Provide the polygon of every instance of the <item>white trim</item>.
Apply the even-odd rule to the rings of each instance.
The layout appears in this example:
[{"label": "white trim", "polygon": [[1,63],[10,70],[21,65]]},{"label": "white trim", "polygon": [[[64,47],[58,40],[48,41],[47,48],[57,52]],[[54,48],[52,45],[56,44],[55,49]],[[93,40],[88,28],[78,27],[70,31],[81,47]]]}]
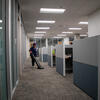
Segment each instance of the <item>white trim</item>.
[{"label": "white trim", "polygon": [[53,67],[53,60],[52,49],[54,47],[51,46],[50,50],[51,48],[51,67]]},{"label": "white trim", "polygon": [[65,65],[65,46],[63,42],[63,76],[66,76],[66,72]]},{"label": "white trim", "polygon": [[11,100],[13,96],[18,85],[19,81],[20,80],[17,80],[15,88],[13,89],[11,95]]},{"label": "white trim", "polygon": [[12,55],[11,50],[11,0],[9,0],[9,60],[10,72],[10,82],[11,92],[12,90],[12,71],[11,62],[12,64],[11,59],[11,53]]}]

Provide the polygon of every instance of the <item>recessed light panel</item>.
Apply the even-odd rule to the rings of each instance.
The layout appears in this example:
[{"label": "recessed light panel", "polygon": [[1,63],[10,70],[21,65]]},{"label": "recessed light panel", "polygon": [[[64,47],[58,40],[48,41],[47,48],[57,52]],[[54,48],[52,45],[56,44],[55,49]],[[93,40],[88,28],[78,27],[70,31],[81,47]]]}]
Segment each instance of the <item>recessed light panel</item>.
[{"label": "recessed light panel", "polygon": [[79,24],[83,24],[88,25],[88,22],[79,22]]},{"label": "recessed light panel", "polygon": [[59,37],[56,36],[52,38],[59,39],[57,38],[61,38],[63,37]]},{"label": "recessed light panel", "polygon": [[68,34],[72,34],[74,32],[63,32],[61,33]]},{"label": "recessed light panel", "polygon": [[82,30],[82,28],[69,28],[69,30]]},{"label": "recessed light panel", "polygon": [[34,34],[34,36],[44,36],[44,34]]},{"label": "recessed light panel", "polygon": [[87,37],[89,35],[85,34],[83,34],[79,36],[83,37]]},{"label": "recessed light panel", "polygon": [[43,37],[38,37],[34,36],[33,38],[41,39]]},{"label": "recessed light panel", "polygon": [[36,31],[33,33],[47,33],[44,31]]},{"label": "recessed light panel", "polygon": [[40,11],[40,13],[50,13],[61,14],[65,12],[67,10],[65,9],[61,9],[49,8],[41,8]]},{"label": "recessed light panel", "polygon": [[41,30],[42,29],[46,29],[47,30],[51,28],[49,27],[37,27],[35,28]]},{"label": "recessed light panel", "polygon": [[37,23],[43,23],[50,24],[54,24],[56,22],[52,20],[38,20]]},{"label": "recessed light panel", "polygon": [[59,34],[56,36],[60,37],[58,36],[62,37],[66,36],[66,34]]}]

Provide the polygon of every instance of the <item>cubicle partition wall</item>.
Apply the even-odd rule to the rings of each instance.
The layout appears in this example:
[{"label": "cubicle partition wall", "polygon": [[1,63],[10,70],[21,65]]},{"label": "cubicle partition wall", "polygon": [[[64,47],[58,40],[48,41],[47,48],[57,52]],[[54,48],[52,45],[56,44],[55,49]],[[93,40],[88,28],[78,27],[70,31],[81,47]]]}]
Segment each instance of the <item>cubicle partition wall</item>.
[{"label": "cubicle partition wall", "polygon": [[97,100],[98,96],[98,63],[99,65],[98,61],[99,63],[98,57],[99,59],[98,55],[100,55],[100,53],[98,51],[99,49],[97,48],[100,48],[98,41],[100,37],[99,35],[99,37],[95,36],[97,37],[85,38],[87,39],[78,40],[74,42],[73,51],[73,58],[74,62],[73,63],[74,79],[74,84],[76,85],[84,91],[90,96],[93,97],[94,100]]},{"label": "cubicle partition wall", "polygon": [[44,47],[43,47],[42,51],[43,49],[42,53],[43,51],[42,57],[43,55],[43,62],[48,62],[48,48]]},{"label": "cubicle partition wall", "polygon": [[51,47],[48,47],[48,65],[52,67],[53,67],[53,58],[52,51],[54,47],[53,46],[49,46]]},{"label": "cubicle partition wall", "polygon": [[43,61],[43,48],[39,48],[39,58],[42,63]]},{"label": "cubicle partition wall", "polygon": [[56,71],[62,75],[65,76],[65,58],[64,60],[65,56],[65,45],[63,44],[59,44],[61,45],[56,45]]},{"label": "cubicle partition wall", "polygon": [[68,45],[60,44],[62,45],[57,45],[56,48],[56,71],[61,74],[61,75],[66,76],[67,71],[68,72],[72,72],[72,70],[73,64],[72,66],[73,60],[73,46],[72,45]]},{"label": "cubicle partition wall", "polygon": [[42,48],[40,48],[39,51],[40,61],[44,62],[48,62],[48,48],[44,47]]}]

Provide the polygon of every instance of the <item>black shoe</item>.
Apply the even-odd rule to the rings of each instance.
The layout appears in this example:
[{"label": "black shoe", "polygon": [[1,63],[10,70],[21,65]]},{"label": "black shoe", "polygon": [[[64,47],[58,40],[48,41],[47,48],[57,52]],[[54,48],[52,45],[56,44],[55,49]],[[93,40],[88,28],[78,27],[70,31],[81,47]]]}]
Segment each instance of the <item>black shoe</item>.
[{"label": "black shoe", "polygon": [[43,67],[39,67],[36,69],[45,69]]}]

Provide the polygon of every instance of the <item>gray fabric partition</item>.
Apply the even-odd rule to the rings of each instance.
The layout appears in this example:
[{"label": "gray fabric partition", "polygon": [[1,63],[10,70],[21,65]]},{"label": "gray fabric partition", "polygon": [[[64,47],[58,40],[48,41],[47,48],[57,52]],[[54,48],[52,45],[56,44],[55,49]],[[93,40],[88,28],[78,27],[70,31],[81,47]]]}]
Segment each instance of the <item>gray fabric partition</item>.
[{"label": "gray fabric partition", "polygon": [[73,47],[74,45],[73,51],[74,57],[73,55],[73,60],[79,62],[91,65],[97,66],[98,65],[97,60],[98,59],[97,56],[98,55],[97,52],[97,37],[91,37],[93,38],[88,38],[80,40],[75,41]]},{"label": "gray fabric partition", "polygon": [[48,55],[47,54],[43,54],[43,62],[48,62]]},{"label": "gray fabric partition", "polygon": [[48,47],[48,64],[50,67],[54,67],[53,66],[52,57],[53,59],[52,54],[52,50],[53,46],[49,46],[51,47]]},{"label": "gray fabric partition", "polygon": [[74,61],[73,65],[74,79],[74,84],[76,85],[84,91],[95,100],[97,100],[98,96],[98,76],[99,58],[98,60],[100,53],[98,51],[100,48],[99,43],[100,45],[99,40],[100,37],[96,36],[97,37],[87,38],[82,40],[78,40],[74,42],[73,51],[73,57]]},{"label": "gray fabric partition", "polygon": [[63,62],[63,58],[60,58],[56,57],[56,71],[62,75],[63,75],[64,71],[63,73],[63,66],[64,66]]},{"label": "gray fabric partition", "polygon": [[98,67],[90,65],[77,62],[72,63],[74,64],[74,69],[73,67],[74,73],[74,84],[78,86],[80,88],[95,100],[97,100],[98,90]]},{"label": "gray fabric partition", "polygon": [[56,71],[62,75],[65,76],[65,62],[64,64],[65,60],[65,45],[63,44],[59,45],[57,45],[56,48]]}]

